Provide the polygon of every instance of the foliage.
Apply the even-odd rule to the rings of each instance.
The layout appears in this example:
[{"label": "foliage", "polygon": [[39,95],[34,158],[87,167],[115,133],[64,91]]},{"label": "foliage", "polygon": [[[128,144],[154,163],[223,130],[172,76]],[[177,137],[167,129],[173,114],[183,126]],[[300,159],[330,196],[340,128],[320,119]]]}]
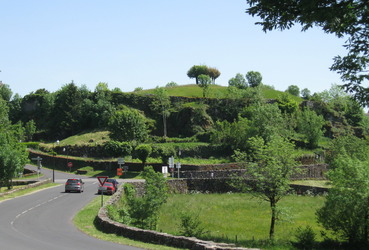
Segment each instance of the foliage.
[{"label": "foliage", "polygon": [[296,239],[295,246],[296,246],[300,249],[304,249],[307,250],[312,249],[314,248],[316,235],[311,226],[307,226],[304,228],[302,228],[301,226],[297,228],[295,235]]},{"label": "foliage", "polygon": [[136,87],[134,90],[134,92],[138,92],[143,90],[143,88],[141,87]]},{"label": "foliage", "polygon": [[207,75],[208,73],[208,67],[205,65],[194,65],[188,70],[187,75],[190,78],[195,78],[196,80],[196,84],[198,84],[198,77],[201,75]]},{"label": "foliage", "polygon": [[122,106],[121,108],[113,113],[109,121],[109,129],[111,133],[110,136],[112,139],[120,141],[137,141],[139,142],[147,140],[148,132],[147,121],[144,115],[138,110]]},{"label": "foliage", "polygon": [[160,157],[163,164],[167,164],[168,162],[168,158],[176,155],[176,151],[173,145],[173,144],[164,144],[160,145],[153,145],[153,150],[152,155],[156,154]]},{"label": "foliage", "polygon": [[329,146],[329,150],[326,153],[326,162],[334,169],[336,159],[341,155],[348,155],[352,158],[355,158],[361,161],[369,161],[369,156],[367,152],[368,144],[367,140],[360,139],[352,135],[347,136],[342,136],[337,138],[333,140]]},{"label": "foliage", "polygon": [[209,93],[210,83],[211,85],[211,79],[208,75],[202,74],[198,76],[198,85],[202,88],[203,92],[203,97],[207,97]]},{"label": "foliage", "polygon": [[306,100],[310,99],[311,95],[311,91],[309,89],[305,88],[301,90],[301,94],[302,98]]},{"label": "foliage", "polygon": [[238,120],[231,123],[227,121],[217,121],[214,125],[211,135],[210,139],[213,144],[221,144],[230,148],[233,150],[239,149],[246,150],[247,143],[244,143],[254,134],[255,134],[254,130],[251,126],[251,121],[245,118],[239,117]]},{"label": "foliage", "polygon": [[25,136],[27,141],[32,141],[33,135],[35,134],[36,130],[36,126],[34,120],[32,120],[28,121],[25,125]]},{"label": "foliage", "polygon": [[308,142],[307,146],[308,146],[309,149],[313,149],[318,147],[319,139],[323,136],[323,132],[322,128],[325,122],[323,117],[319,115],[317,115],[315,111],[311,110],[310,111],[309,107],[298,113],[298,121],[297,125],[298,131],[304,135]]},{"label": "foliage", "polygon": [[12,92],[9,85],[8,84],[4,84],[0,83],[0,98],[1,98],[7,102],[9,102],[11,99],[13,93]]},{"label": "foliage", "polygon": [[173,113],[171,119],[171,123],[176,132],[179,136],[190,137],[196,134],[206,132],[212,127],[213,123],[212,117],[207,112],[209,105],[202,103],[189,102],[181,105],[182,106],[177,107],[177,112]]},{"label": "foliage", "polygon": [[263,138],[267,143],[271,138],[276,135],[282,136],[287,138],[291,135],[291,131],[288,128],[286,121],[287,121],[282,114],[282,113],[277,104],[257,103],[248,107],[243,110],[242,115],[243,117],[247,117],[251,122],[250,126],[252,126],[253,136],[259,136]]},{"label": "foliage", "polygon": [[[334,167],[328,171],[328,177],[333,186],[329,192],[323,207],[317,211],[318,221],[328,230],[348,241],[351,246],[362,247],[368,247],[369,227],[369,160],[361,160],[353,156],[343,153],[334,159]],[[367,145],[366,152],[369,148]]]},{"label": "foliage", "polygon": [[166,201],[168,196],[167,192],[167,188],[166,181],[162,174],[158,172],[155,172],[151,166],[149,166],[144,168],[142,176],[145,180],[145,193],[141,196],[136,196],[134,189],[130,188],[125,184],[125,190],[126,198],[128,209],[128,213],[132,220],[131,224],[140,228],[147,229],[156,229],[158,218],[159,211],[161,207]]},{"label": "foliage", "polygon": [[281,137],[273,136],[270,141],[266,142],[260,137],[254,137],[249,139],[250,148],[252,149],[251,158],[253,158],[253,162],[249,162],[248,167],[246,170],[247,175],[243,178],[251,178],[251,181],[242,182],[238,182],[240,186],[239,188],[244,189],[244,184],[248,185],[254,192],[252,193],[259,199],[269,202],[271,210],[271,221],[269,234],[269,238],[273,240],[275,223],[277,219],[277,203],[285,196],[290,189],[290,178],[293,173],[297,171],[293,153],[294,149],[294,145]]},{"label": "foliage", "polygon": [[184,236],[187,237],[199,237],[203,234],[205,233],[205,228],[201,225],[201,221],[199,219],[199,214],[195,215],[193,215],[187,212],[188,213],[183,213],[180,217],[181,222],[180,225],[180,229],[179,233]]},{"label": "foliage", "polygon": [[262,84],[262,76],[260,72],[254,71],[248,71],[246,74],[246,78],[247,82],[250,87],[256,87]]},{"label": "foliage", "polygon": [[178,86],[178,84],[176,82],[172,81],[170,82],[168,82],[165,87],[169,88],[172,87]]},{"label": "foliage", "polygon": [[283,93],[282,95],[277,98],[278,107],[281,109],[282,113],[286,114],[291,114],[295,113],[298,109],[298,102],[293,99],[292,99],[290,95],[286,93]]},{"label": "foliage", "polygon": [[105,154],[110,156],[117,157],[121,157],[130,156],[132,153],[133,148],[130,142],[124,142],[114,141],[112,140],[105,143],[104,144],[104,148]]},{"label": "foliage", "polygon": [[162,116],[163,126],[163,134],[164,138],[167,137],[167,119],[169,116],[171,112],[171,102],[168,94],[165,88],[161,88],[157,87],[154,92],[154,99],[151,104],[153,110],[158,113]]},{"label": "foliage", "polygon": [[147,159],[150,155],[152,151],[152,149],[151,145],[147,144],[139,144],[135,149],[135,154],[142,162],[144,166],[145,166]]},{"label": "foliage", "polygon": [[295,96],[299,96],[300,94],[300,90],[298,86],[296,85],[292,85],[288,86],[288,87],[286,91],[288,93]]},{"label": "foliage", "polygon": [[11,180],[18,175],[23,172],[23,166],[27,163],[28,159],[28,153],[23,145],[19,143],[17,139],[14,135],[13,129],[9,122],[8,117],[6,102],[2,99],[0,99],[0,182],[2,186],[3,182],[10,190],[12,183],[11,185]]},{"label": "foliage", "polygon": [[212,82],[212,84],[215,84],[215,80],[221,75],[220,71],[216,68],[212,67],[208,67],[207,75],[211,78]]},{"label": "foliage", "polygon": [[239,73],[237,73],[235,77],[231,78],[228,82],[228,85],[231,86],[235,87],[239,89],[243,89],[247,87],[248,87],[245,77],[243,75]]},{"label": "foliage", "polygon": [[61,87],[63,88],[56,93],[55,105],[54,105],[52,113],[55,114],[52,121],[52,134],[60,138],[65,138],[69,136],[73,135],[81,131],[81,125],[80,120],[82,112],[81,105],[83,100],[82,93],[78,88],[73,82]]},{"label": "foliage", "polygon": [[355,97],[361,104],[368,104],[368,88],[360,85],[369,79],[369,76],[366,70],[369,64],[369,43],[368,36],[369,32],[368,11],[368,5],[367,1],[361,0],[353,1],[349,0],[337,1],[314,1],[316,2],[291,0],[286,3],[286,1],[260,0],[246,0],[251,7],[247,9],[247,13],[253,16],[258,16],[262,20],[256,23],[262,25],[264,31],[268,31],[278,29],[282,30],[289,29],[295,24],[301,25],[303,31],[316,26],[320,27],[327,33],[334,34],[339,37],[343,37],[347,38],[346,42],[344,46],[348,52],[346,56],[335,56],[331,70],[335,71],[341,75],[341,79],[346,83],[344,86],[347,92],[355,92]]}]

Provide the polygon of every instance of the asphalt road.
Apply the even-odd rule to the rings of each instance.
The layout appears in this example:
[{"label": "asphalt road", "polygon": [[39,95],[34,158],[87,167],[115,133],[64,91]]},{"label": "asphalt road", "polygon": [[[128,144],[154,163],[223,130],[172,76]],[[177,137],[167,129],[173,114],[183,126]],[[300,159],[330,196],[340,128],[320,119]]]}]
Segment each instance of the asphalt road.
[{"label": "asphalt road", "polygon": [[[47,189],[28,195],[0,202],[0,249],[23,250],[27,249],[34,250],[64,250],[69,249],[108,250],[112,249],[129,250],[139,249],[132,247],[99,240],[83,233],[74,227],[72,220],[75,214],[95,197],[97,192],[98,182],[96,178],[84,178],[85,184],[85,191],[82,193],[64,193],[64,185]],[[64,184],[67,178],[74,178],[75,174],[67,174],[60,172],[55,172],[55,182]],[[42,173],[47,177],[52,177],[52,171],[46,169],[42,169]]]}]

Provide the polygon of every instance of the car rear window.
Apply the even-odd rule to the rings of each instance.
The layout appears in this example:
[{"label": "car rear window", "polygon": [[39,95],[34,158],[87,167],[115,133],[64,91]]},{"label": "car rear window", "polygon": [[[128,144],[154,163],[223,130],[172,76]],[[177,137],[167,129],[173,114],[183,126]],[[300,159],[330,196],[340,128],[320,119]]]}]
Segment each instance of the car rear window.
[{"label": "car rear window", "polygon": [[66,182],[71,183],[77,183],[81,181],[77,179],[68,179],[68,181]]}]

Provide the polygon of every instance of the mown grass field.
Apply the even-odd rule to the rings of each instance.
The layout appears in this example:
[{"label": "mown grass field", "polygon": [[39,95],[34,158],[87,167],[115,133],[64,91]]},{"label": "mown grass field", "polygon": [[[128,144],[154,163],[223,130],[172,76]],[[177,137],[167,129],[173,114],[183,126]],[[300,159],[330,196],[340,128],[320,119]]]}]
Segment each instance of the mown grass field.
[{"label": "mown grass field", "polygon": [[[187,85],[180,85],[172,87],[166,87],[167,93],[171,96],[196,97],[203,97],[203,92],[202,88],[195,84],[189,84]],[[210,89],[208,97],[211,98],[228,98],[228,86],[214,85],[210,85]],[[262,86],[262,94],[264,98],[269,99],[276,99],[284,92],[273,89],[267,86]],[[145,95],[146,94],[153,94],[155,89],[149,89],[147,90],[143,90],[135,92],[134,93]],[[292,99],[297,100],[295,101],[301,102],[302,98],[290,95]]]},{"label": "mown grass field", "polygon": [[236,242],[241,245],[247,247],[262,247],[266,249],[288,249],[292,247],[290,242],[295,240],[295,232],[298,227],[311,226],[317,235],[317,241],[322,240],[319,233],[323,228],[317,224],[315,214],[316,210],[322,206],[325,198],[321,196],[299,196],[293,195],[287,196],[281,200],[278,204],[280,208],[280,218],[275,227],[275,245],[271,246],[267,244],[269,235],[270,217],[270,208],[268,203],[260,200],[248,194],[232,193],[234,194],[189,194],[185,195],[177,194],[170,195],[169,199],[160,211],[160,219],[158,225],[158,230],[179,236],[180,226],[180,218],[181,214],[189,214],[194,216],[198,215],[203,227],[207,233],[200,237],[207,240],[214,240],[222,242]]}]

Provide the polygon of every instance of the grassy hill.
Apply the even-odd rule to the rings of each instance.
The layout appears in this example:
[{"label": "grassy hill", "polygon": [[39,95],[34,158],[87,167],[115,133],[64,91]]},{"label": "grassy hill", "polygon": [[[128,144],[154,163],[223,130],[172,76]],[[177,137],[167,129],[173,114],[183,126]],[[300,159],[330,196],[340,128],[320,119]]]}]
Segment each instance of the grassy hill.
[{"label": "grassy hill", "polygon": [[[166,87],[167,91],[170,96],[196,97],[202,97],[203,93],[202,88],[195,84],[191,84],[189,85],[180,85],[172,87]],[[219,85],[211,85],[209,95],[210,98],[228,98],[228,87],[223,86]],[[267,99],[276,99],[285,92],[276,90],[268,86],[262,86],[262,95]],[[145,95],[154,93],[154,89],[149,89],[147,90],[143,90],[135,92],[134,93]],[[300,102],[304,99],[291,95],[290,95],[295,101]]]}]

